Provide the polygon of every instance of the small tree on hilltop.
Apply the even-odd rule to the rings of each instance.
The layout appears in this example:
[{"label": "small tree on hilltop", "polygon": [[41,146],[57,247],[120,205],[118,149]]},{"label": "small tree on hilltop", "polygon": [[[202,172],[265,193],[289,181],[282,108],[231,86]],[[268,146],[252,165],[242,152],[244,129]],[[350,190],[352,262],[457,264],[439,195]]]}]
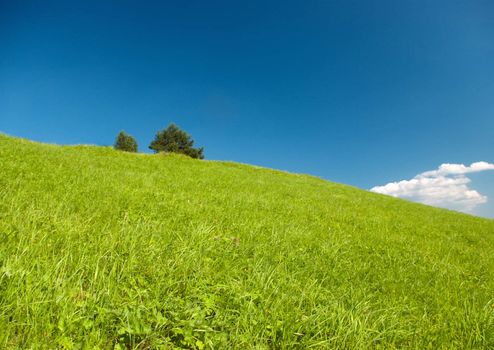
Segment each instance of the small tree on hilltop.
[{"label": "small tree on hilltop", "polygon": [[204,159],[204,148],[193,148],[194,141],[191,136],[172,123],[165,129],[157,132],[155,138],[150,144],[149,148],[157,153],[158,152],[168,152],[181,153],[189,156],[193,158]]},{"label": "small tree on hilltop", "polygon": [[136,141],[132,136],[127,134],[123,131],[120,131],[115,141],[114,148],[118,150],[130,152],[137,152],[138,148],[137,142]]}]

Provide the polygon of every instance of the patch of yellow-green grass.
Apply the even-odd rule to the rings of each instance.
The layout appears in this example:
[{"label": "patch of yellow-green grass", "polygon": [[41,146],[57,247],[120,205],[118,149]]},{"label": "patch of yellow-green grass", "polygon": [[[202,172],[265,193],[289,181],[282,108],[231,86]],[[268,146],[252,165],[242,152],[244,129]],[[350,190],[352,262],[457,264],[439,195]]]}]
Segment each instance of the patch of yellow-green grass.
[{"label": "patch of yellow-green grass", "polygon": [[194,160],[182,156],[130,154],[103,147],[46,145],[0,135],[0,348],[143,348],[279,349],[294,348],[388,349],[392,348],[441,349],[494,348],[494,221],[416,204],[311,177],[232,163]]}]

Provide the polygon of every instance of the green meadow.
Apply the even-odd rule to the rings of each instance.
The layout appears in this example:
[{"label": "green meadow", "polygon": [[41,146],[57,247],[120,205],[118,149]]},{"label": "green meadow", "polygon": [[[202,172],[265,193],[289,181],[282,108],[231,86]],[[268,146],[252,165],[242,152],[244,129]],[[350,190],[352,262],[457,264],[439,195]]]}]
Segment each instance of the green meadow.
[{"label": "green meadow", "polygon": [[196,160],[175,154],[134,154],[116,151],[109,147],[48,145],[0,135],[0,348],[11,349],[443,349],[494,349],[494,221],[400,200],[313,177],[229,162]]}]

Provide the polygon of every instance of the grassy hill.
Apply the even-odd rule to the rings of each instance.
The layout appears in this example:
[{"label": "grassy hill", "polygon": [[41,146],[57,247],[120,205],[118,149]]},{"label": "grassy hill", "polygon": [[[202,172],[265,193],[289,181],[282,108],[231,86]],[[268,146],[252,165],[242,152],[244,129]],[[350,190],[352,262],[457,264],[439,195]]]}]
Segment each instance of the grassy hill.
[{"label": "grassy hill", "polygon": [[446,349],[494,348],[494,221],[488,220],[379,195],[312,177],[226,162],[200,161],[176,155],[150,155],[122,153],[106,147],[46,145],[0,135],[0,348],[198,348],[228,349],[335,348],[347,349],[390,348]]}]

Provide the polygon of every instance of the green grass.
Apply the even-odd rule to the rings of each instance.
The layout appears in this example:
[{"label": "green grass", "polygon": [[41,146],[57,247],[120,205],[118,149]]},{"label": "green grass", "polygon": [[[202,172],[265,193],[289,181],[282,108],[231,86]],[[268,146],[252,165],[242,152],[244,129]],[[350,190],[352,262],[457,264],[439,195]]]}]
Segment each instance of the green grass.
[{"label": "green grass", "polygon": [[149,155],[118,152],[106,147],[46,145],[0,135],[0,348],[63,348],[70,349],[153,348],[276,349],[293,348],[388,349],[392,348],[443,349],[494,348],[494,221],[488,220],[379,195],[305,175],[299,175],[228,162],[200,161],[176,155]]}]

